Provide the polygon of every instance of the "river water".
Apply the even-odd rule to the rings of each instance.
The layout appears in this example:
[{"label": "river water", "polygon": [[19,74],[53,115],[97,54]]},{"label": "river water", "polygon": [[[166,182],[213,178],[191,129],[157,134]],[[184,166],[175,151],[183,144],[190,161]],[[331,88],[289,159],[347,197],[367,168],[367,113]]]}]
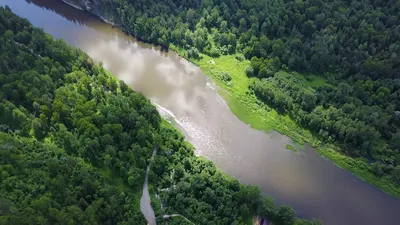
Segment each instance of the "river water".
[{"label": "river water", "polygon": [[17,14],[30,20],[33,25],[40,27],[55,37],[63,39],[72,45],[81,48],[97,61],[102,61],[107,69],[135,89],[142,92],[156,104],[161,114],[175,120],[187,137],[196,148],[197,154],[202,155],[213,161],[219,169],[247,184],[258,185],[264,194],[274,197],[278,204],[288,204],[293,206],[299,216],[306,218],[320,218],[327,225],[393,225],[400,224],[400,201],[363,182],[346,171],[336,167],[330,162],[319,157],[312,148],[306,148],[299,156],[283,146],[291,141],[288,138],[275,132],[266,133],[252,129],[235,117],[218,94],[212,81],[203,74],[200,69],[183,59],[173,52],[161,52],[158,48],[138,42],[133,38],[127,36],[117,29],[101,21],[88,13],[77,10],[57,0],[0,0],[0,5],[7,5]]}]

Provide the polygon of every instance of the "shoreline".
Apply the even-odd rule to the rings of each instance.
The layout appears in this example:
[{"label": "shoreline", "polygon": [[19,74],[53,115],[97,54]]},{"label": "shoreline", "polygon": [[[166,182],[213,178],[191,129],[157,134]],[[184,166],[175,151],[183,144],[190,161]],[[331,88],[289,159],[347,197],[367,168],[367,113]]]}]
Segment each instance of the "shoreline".
[{"label": "shoreline", "polygon": [[[277,113],[273,108],[270,112],[262,108],[258,109],[256,113],[250,112],[246,112],[242,114],[243,110],[246,111],[250,108],[245,104],[249,102],[254,103],[251,95],[245,99],[249,101],[244,103],[243,99],[236,99],[238,94],[233,92],[225,83],[221,82],[217,76],[213,75],[213,70],[215,70],[217,65],[215,64],[204,65],[204,62],[215,61],[222,57],[234,57],[234,55],[222,55],[218,58],[213,58],[209,56],[201,54],[203,58],[198,60],[188,58],[182,53],[186,50],[173,46],[170,49],[183,58],[199,67],[205,75],[213,79],[218,89],[218,93],[228,104],[229,110],[243,122],[254,129],[269,132],[273,130],[288,137],[296,143],[303,145],[306,143],[316,150],[319,157],[331,161],[335,166],[348,172],[367,184],[372,186],[390,196],[395,198],[400,199],[400,187],[395,187],[397,186],[385,177],[379,178],[374,175],[367,169],[368,165],[362,158],[352,158],[345,155],[336,150],[338,146],[330,144],[328,146],[320,142],[317,137],[313,136],[310,131],[299,126],[295,125],[294,131],[288,127],[294,123],[288,116],[279,114],[275,120],[270,124],[269,119],[263,120],[265,115]],[[261,118],[256,122],[249,119],[249,115]],[[284,122],[279,121],[288,117],[290,119]],[[237,65],[238,62],[231,61],[233,65]],[[240,73],[245,74],[244,70]],[[227,71],[218,71],[222,73]]]},{"label": "shoreline", "polygon": [[60,0],[64,3],[76,9],[89,13],[98,18],[102,21],[108,24],[113,26],[114,27],[120,27],[120,25],[112,22],[105,18],[101,15],[98,13],[96,13],[81,7],[70,2],[66,0]]},{"label": "shoreline", "polygon": [[[380,178],[371,173],[368,169],[368,163],[364,162],[362,158],[352,158],[344,155],[337,151],[339,147],[334,145],[327,147],[318,140],[318,138],[313,136],[310,131],[299,126],[287,115],[280,114],[265,104],[259,105],[254,94],[247,94],[248,87],[243,87],[238,93],[234,88],[230,87],[219,79],[213,72],[229,72],[220,67],[216,63],[211,64],[209,60],[218,61],[225,60],[235,66],[234,70],[238,70],[238,64],[249,64],[248,59],[238,63],[234,55],[222,55],[216,59],[201,53],[202,59],[195,59],[189,58],[184,55],[185,49],[170,45],[169,49],[173,51],[179,56],[199,67],[206,76],[211,78],[215,82],[218,93],[224,100],[233,114],[240,120],[254,129],[269,132],[273,130],[288,137],[295,142],[302,145],[306,143],[317,150],[317,154],[322,158],[330,160],[336,167],[344,169],[366,183],[395,198],[400,199],[400,187],[395,184],[385,177]],[[65,0],[61,0],[66,4],[79,10],[87,12],[95,16],[104,22],[112,26],[119,27],[123,27],[108,20],[99,14],[80,7]],[[251,81],[245,74],[245,70],[238,71],[240,74],[239,80],[245,82]],[[141,39],[133,35],[128,33],[139,41]],[[157,44],[149,43],[155,46]],[[242,75],[246,76],[244,79]]]},{"label": "shoreline", "polygon": [[79,10],[86,11],[86,10],[72,3],[65,0],[60,0],[66,4]]}]

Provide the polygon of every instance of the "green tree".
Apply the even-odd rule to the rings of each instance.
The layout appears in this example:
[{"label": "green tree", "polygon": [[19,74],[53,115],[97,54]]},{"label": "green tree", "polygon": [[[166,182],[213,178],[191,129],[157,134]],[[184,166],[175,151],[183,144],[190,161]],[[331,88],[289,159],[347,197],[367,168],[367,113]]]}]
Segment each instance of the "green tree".
[{"label": "green tree", "polygon": [[295,223],[296,215],[296,214],[293,209],[289,206],[285,205],[281,205],[278,210],[277,217],[278,221],[279,221],[284,225],[291,225]]}]

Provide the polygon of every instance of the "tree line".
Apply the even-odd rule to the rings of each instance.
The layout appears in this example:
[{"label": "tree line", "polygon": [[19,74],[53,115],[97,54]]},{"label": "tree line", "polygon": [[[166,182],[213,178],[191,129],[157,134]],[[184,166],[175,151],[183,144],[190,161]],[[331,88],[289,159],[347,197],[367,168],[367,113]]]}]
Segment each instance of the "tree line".
[{"label": "tree line", "polygon": [[[395,0],[385,1],[364,0],[360,1],[342,0],[327,1],[315,0],[263,0],[259,1],[243,0],[212,0],[196,1],[192,0],[140,1],[70,0],[92,12],[97,13],[120,25],[122,29],[142,40],[164,46],[174,45],[184,49],[186,57],[201,57],[201,53],[216,57],[226,54],[236,54],[251,60],[251,66],[245,71],[248,76],[254,78],[254,82],[250,87],[257,97],[280,112],[289,114],[297,123],[310,130],[324,141],[339,145],[348,156],[365,157],[371,162],[369,170],[378,177],[390,177],[394,184],[400,185],[400,57],[400,2]],[[316,74],[326,81],[316,86],[310,85],[313,76],[307,74]],[[292,74],[294,72],[302,73],[307,82]]]},{"label": "tree line", "polygon": [[[64,41],[55,39],[41,30],[34,27],[28,21],[17,16],[7,7],[0,7],[0,141],[0,224],[146,224],[145,220],[139,209],[139,201],[146,168],[154,148],[159,149],[150,174],[150,183],[156,187],[169,190],[159,193],[168,213],[179,213],[198,224],[248,224],[253,215],[260,215],[282,225],[321,224],[315,220],[309,221],[296,218],[294,210],[288,206],[276,207],[271,198],[262,197],[259,188],[242,184],[218,171],[213,163],[194,155],[193,147],[185,141],[183,136],[164,122],[155,108],[146,97],[134,91],[122,81],[118,81],[83,52],[67,45]],[[163,220],[158,215],[159,223]]]}]

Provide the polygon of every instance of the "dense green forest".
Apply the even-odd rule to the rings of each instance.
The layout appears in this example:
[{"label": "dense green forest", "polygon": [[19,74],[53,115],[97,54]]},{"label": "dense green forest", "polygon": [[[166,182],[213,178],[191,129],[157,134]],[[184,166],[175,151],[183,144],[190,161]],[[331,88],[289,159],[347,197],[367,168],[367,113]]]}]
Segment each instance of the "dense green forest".
[{"label": "dense green forest", "polygon": [[[196,58],[201,57],[201,53],[214,57],[236,54],[238,60],[246,58],[252,61],[245,73],[252,78],[250,89],[259,99],[282,114],[287,114],[300,125],[310,130],[323,142],[337,144],[346,155],[354,157],[364,156],[370,164],[367,170],[377,177],[384,177],[392,180],[393,184],[400,185],[400,26],[400,2],[396,0],[384,1],[364,0],[360,1],[342,0],[327,1],[317,0],[207,0],[200,1],[190,0],[145,0],[139,1],[119,0],[115,1],[97,0],[68,0],[95,14],[99,14],[122,27],[126,32],[148,42],[159,44],[165,47],[174,46],[184,49],[184,56]],[[316,75],[324,81],[314,85],[308,85]],[[300,72],[302,80],[292,72]]]},{"label": "dense green forest", "polygon": [[250,224],[253,216],[266,217],[278,225],[293,225],[322,224],[318,221],[297,219],[293,209],[285,204],[277,208],[271,198],[261,196],[259,188],[244,185],[218,171],[213,163],[194,155],[193,147],[170,125],[162,120],[155,107],[141,94],[134,91],[123,82],[117,80],[80,50],[71,47],[61,40],[57,40],[34,27],[25,19],[19,18],[7,7],[0,7],[0,199],[0,224],[146,224],[139,208],[139,202],[146,169],[154,149],[158,150],[149,176],[152,194],[158,193],[162,199],[152,202],[156,210],[158,222],[162,223],[161,201],[165,212],[169,214],[180,213],[196,224]]}]

